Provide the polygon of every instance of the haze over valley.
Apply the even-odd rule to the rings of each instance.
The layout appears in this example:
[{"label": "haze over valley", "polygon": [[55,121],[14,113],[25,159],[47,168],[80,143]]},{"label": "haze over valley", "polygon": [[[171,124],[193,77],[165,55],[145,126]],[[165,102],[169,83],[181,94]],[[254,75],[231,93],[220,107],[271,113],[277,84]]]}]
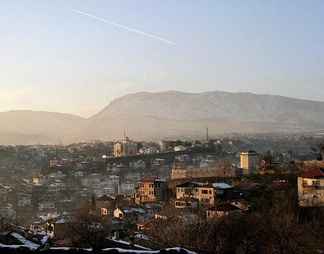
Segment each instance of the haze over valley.
[{"label": "haze over valley", "polygon": [[116,99],[98,113],[88,118],[84,118],[70,114],[39,111],[19,110],[0,113],[0,144],[32,144],[41,143],[48,144],[71,143],[90,139],[111,140],[119,140],[123,135],[124,131],[134,140],[151,140],[168,139],[180,137],[203,138],[208,126],[210,135],[218,135],[235,132],[242,133],[254,133],[290,131],[298,132],[307,131],[314,131],[323,129],[324,123],[324,102],[303,100],[271,95],[258,95],[250,93],[232,93],[219,91],[199,93],[186,93],[175,91],[168,91],[156,93],[133,93]]}]

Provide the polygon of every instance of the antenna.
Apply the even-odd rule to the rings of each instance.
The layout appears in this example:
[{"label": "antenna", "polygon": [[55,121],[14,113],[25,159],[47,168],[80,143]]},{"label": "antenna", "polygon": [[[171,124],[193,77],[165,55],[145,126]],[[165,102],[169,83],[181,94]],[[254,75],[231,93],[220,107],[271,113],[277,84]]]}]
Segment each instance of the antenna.
[{"label": "antenna", "polygon": [[207,143],[209,141],[208,130],[208,126],[206,129],[206,133]]}]

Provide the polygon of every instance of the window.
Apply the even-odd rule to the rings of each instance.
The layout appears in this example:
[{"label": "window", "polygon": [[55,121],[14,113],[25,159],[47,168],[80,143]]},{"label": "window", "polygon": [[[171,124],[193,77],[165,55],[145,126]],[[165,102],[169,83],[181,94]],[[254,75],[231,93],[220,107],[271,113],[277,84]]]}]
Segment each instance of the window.
[{"label": "window", "polygon": [[204,203],[209,203],[210,201],[210,199],[206,198],[201,198],[201,202]]},{"label": "window", "polygon": [[176,202],[176,206],[184,206],[186,205],[182,202],[178,201]]},{"label": "window", "polygon": [[303,195],[306,196],[308,195],[308,192],[307,191],[303,191]]},{"label": "window", "polygon": [[303,184],[302,182],[303,185],[307,185],[307,180],[303,180]]},{"label": "window", "polygon": [[154,188],[154,184],[149,184],[149,188]]},{"label": "window", "polygon": [[317,181],[313,181],[313,185],[318,186],[320,185],[320,181],[316,180]]},{"label": "window", "polygon": [[201,193],[204,194],[208,194],[208,190],[202,190]]}]

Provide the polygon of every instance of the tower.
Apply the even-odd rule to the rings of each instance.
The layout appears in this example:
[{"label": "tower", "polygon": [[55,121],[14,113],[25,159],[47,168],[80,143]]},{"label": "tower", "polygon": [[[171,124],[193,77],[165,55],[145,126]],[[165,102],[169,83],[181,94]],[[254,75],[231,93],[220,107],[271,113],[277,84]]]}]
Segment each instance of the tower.
[{"label": "tower", "polygon": [[249,175],[250,174],[255,173],[255,169],[256,167],[259,163],[259,155],[256,151],[249,149],[249,150],[242,152],[240,156],[240,167],[242,168],[243,172],[243,174]]}]

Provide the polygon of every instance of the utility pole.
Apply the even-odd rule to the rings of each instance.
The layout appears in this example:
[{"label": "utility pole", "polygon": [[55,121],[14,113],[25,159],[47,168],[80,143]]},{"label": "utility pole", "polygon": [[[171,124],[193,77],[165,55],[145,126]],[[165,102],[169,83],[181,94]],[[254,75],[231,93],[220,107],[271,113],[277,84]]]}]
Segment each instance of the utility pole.
[{"label": "utility pole", "polygon": [[208,126],[206,129],[206,133],[207,143],[209,141],[208,132]]}]

